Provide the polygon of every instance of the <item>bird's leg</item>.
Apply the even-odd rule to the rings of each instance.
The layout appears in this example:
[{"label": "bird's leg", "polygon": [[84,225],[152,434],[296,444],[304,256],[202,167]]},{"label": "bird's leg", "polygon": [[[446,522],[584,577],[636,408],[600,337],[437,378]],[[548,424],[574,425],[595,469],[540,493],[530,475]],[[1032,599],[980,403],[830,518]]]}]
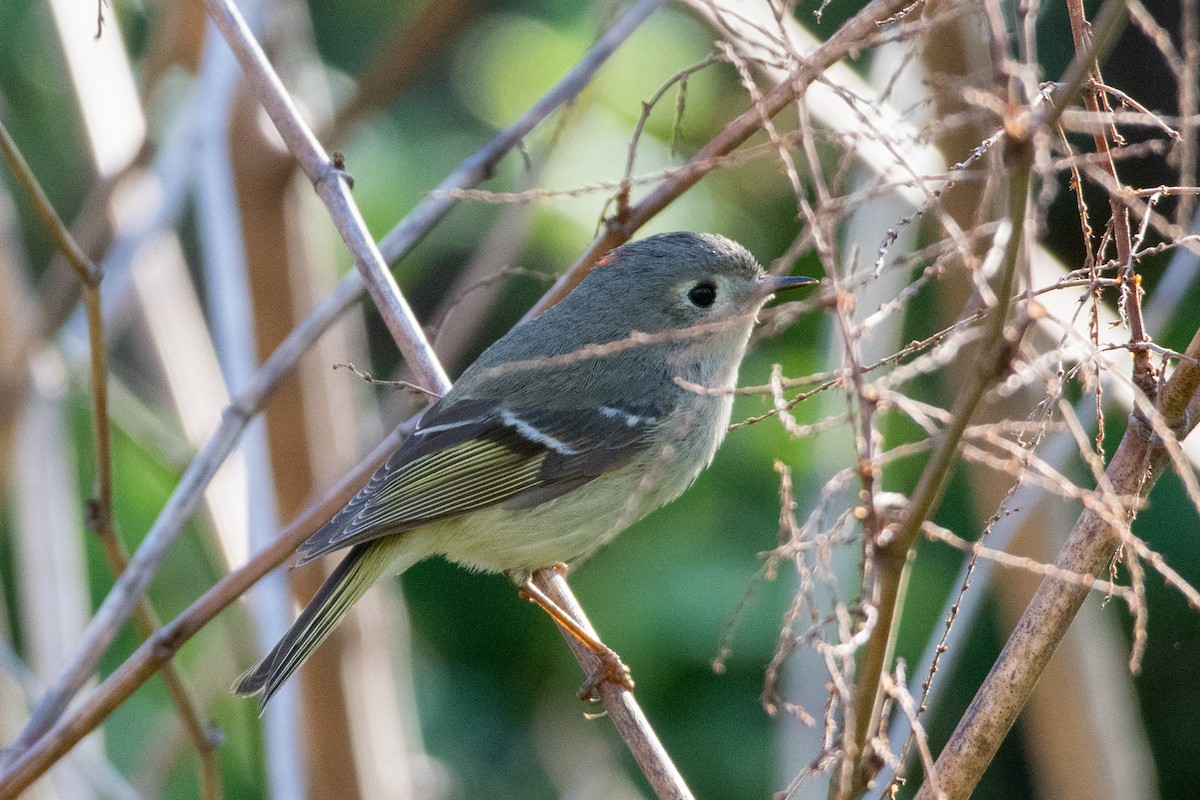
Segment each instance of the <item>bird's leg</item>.
[{"label": "bird's leg", "polygon": [[592,703],[600,702],[595,690],[604,682],[609,681],[632,691],[634,686],[629,669],[623,663],[617,653],[602,642],[534,584],[531,577],[527,577],[518,585],[520,595],[540,607],[565,630],[586,647],[596,656],[598,663],[577,692],[581,700]]}]

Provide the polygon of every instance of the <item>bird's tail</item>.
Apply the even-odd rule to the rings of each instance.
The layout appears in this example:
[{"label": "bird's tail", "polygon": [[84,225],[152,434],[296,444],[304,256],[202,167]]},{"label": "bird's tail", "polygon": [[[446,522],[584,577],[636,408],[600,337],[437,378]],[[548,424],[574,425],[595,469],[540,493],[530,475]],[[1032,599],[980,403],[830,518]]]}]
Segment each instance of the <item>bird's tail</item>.
[{"label": "bird's tail", "polygon": [[262,693],[259,702],[260,713],[273,695],[331,633],[347,612],[392,562],[402,542],[402,536],[390,536],[354,546],[321,586],[313,598],[281,639],[258,664],[238,679],[233,690],[239,695],[248,696]]}]

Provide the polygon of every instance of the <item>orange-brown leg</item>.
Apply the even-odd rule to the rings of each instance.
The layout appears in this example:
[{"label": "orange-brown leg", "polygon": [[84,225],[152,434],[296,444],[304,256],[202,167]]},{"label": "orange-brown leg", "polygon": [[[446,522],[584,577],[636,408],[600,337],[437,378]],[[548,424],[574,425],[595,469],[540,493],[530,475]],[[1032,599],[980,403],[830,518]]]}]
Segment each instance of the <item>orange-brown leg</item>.
[{"label": "orange-brown leg", "polygon": [[634,686],[629,669],[623,663],[618,654],[585,629],[568,613],[537,587],[530,578],[526,578],[518,587],[521,596],[539,606],[564,629],[593,653],[598,660],[597,666],[589,675],[578,691],[580,699],[592,703],[600,702],[595,690],[603,683],[609,681],[632,691]]}]

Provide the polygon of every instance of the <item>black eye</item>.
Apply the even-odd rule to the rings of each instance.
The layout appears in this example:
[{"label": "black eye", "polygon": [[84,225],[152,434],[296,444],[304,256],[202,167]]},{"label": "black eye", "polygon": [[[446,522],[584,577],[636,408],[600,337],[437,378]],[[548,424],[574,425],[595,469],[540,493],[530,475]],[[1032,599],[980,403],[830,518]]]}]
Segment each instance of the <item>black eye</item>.
[{"label": "black eye", "polygon": [[712,283],[706,282],[698,284],[690,289],[687,296],[690,301],[695,305],[699,307],[707,307],[712,305],[716,298],[716,288]]}]

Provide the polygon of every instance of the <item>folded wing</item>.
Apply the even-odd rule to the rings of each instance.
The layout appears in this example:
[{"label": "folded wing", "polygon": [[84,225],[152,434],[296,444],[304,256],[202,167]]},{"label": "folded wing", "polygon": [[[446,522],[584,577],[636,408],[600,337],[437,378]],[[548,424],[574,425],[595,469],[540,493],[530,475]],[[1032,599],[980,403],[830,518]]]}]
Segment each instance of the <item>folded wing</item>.
[{"label": "folded wing", "polygon": [[381,466],[350,503],[300,547],[301,564],[335,550],[407,530],[424,524],[498,504],[514,508],[530,508],[550,500],[629,463],[650,445],[653,431],[664,410],[603,407],[582,410],[513,408],[482,400],[466,400],[428,413],[414,434]]}]

